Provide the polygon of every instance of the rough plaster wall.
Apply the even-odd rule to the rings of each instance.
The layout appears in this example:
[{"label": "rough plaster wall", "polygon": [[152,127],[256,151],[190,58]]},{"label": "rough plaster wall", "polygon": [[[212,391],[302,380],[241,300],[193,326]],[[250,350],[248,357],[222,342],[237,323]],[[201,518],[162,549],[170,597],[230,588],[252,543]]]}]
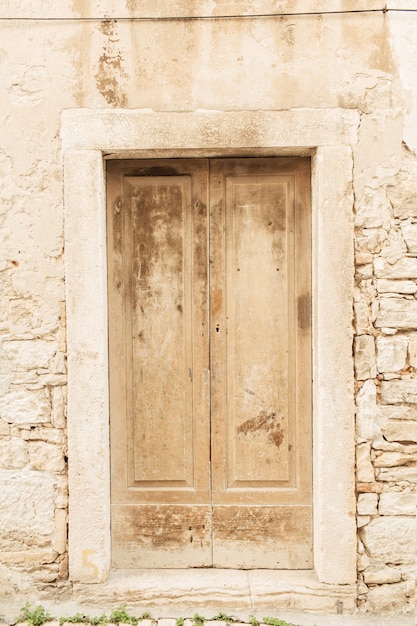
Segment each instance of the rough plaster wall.
[{"label": "rough plaster wall", "polygon": [[[295,107],[342,107],[360,110],[359,143],[353,148],[356,233],[355,343],[354,347],[357,388],[357,461],[359,548],[358,567],[358,597],[361,608],[377,611],[411,608],[414,583],[413,541],[417,470],[417,301],[417,236],[416,81],[413,75],[416,53],[414,15],[368,15],[181,22],[1,22],[0,27],[0,120],[2,130],[0,148],[0,188],[2,245],[0,260],[0,583],[4,595],[35,584],[50,596],[66,588],[66,567],[65,346],[62,184],[59,129],[61,110],[73,107],[135,107],[159,110],[197,110],[283,109]],[[3,16],[46,16],[145,15],[149,16],[214,15],[247,12],[360,8],[361,2],[289,2],[238,2],[142,1],[6,2],[2,1]]]}]

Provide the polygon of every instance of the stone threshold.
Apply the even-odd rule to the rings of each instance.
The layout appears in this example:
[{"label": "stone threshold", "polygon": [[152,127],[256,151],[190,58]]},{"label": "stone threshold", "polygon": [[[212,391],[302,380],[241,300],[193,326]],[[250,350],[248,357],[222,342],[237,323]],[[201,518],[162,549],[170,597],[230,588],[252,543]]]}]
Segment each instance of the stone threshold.
[{"label": "stone threshold", "polygon": [[165,615],[164,606],[175,610],[175,615],[193,615],[198,610],[216,613],[220,610],[226,612],[235,610],[246,611],[248,615],[257,611],[288,609],[318,613],[354,613],[356,604],[356,584],[340,585],[320,583],[313,571],[198,569],[143,570],[122,570],[112,571],[107,581],[100,584],[73,584],[73,596],[80,603],[105,606],[111,601],[112,605],[126,603],[130,606],[147,607],[158,607],[160,617]]}]

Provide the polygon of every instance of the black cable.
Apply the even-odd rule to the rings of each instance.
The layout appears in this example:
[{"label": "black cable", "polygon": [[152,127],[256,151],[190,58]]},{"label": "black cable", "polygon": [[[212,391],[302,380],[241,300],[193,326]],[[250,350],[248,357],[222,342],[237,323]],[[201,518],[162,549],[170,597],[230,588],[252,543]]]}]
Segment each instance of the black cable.
[{"label": "black cable", "polygon": [[333,11],[296,12],[286,13],[243,14],[237,15],[217,15],[195,16],[188,16],[152,17],[148,16],[138,17],[113,17],[109,16],[97,17],[14,17],[4,17],[0,16],[0,21],[19,21],[62,22],[100,22],[104,21],[133,22],[143,21],[144,22],[175,21],[179,22],[184,21],[188,21],[209,20],[213,21],[233,19],[254,19],[265,18],[288,17],[311,16],[338,15],[374,13],[380,13],[387,14],[388,12],[417,13],[417,9],[391,8],[384,6],[383,8]]}]

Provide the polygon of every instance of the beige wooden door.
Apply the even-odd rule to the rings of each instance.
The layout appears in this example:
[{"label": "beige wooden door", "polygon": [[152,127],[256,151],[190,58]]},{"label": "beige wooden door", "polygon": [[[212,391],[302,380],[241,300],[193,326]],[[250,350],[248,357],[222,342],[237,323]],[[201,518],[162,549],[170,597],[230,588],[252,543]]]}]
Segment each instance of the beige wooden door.
[{"label": "beige wooden door", "polygon": [[161,567],[312,568],[311,404],[310,219],[309,194],[310,164],[307,158],[235,159],[207,159],[112,161],[108,163],[109,347],[111,435],[111,510],[113,566],[119,568]]}]

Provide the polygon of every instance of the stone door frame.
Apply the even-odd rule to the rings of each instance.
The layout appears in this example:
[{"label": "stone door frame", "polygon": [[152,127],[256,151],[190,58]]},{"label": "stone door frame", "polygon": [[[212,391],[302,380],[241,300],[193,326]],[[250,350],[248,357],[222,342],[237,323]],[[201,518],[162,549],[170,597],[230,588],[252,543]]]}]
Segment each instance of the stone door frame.
[{"label": "stone door frame", "polygon": [[[321,584],[350,585],[356,581],[356,556],[353,367],[352,359],[353,245],[353,170],[352,147],[357,141],[358,116],[356,112],[339,109],[297,109],[285,111],[238,111],[156,112],[145,110],[72,109],[63,111],[61,132],[63,148],[68,375],[69,538],[69,578],[76,583],[100,583],[106,580],[110,572],[110,506],[107,294],[105,158],[168,158],[214,156],[311,155],[312,164],[313,428],[314,579]],[[229,582],[232,572],[225,574]]]}]

